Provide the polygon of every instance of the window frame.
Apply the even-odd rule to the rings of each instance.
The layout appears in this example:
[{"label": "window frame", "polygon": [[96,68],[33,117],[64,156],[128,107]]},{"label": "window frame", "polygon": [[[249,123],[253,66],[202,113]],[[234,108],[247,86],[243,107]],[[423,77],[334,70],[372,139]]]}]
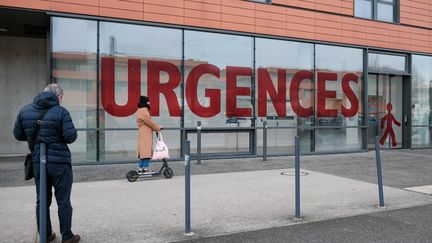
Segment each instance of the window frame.
[{"label": "window frame", "polygon": [[272,0],[250,0],[250,1],[258,3],[269,4],[273,3],[272,2]]},{"label": "window frame", "polygon": [[[366,19],[383,22],[388,23],[396,23],[396,24],[400,23],[400,0],[393,0],[391,4],[388,0],[361,0],[362,1],[366,1],[371,3],[371,18],[367,18],[359,16],[356,15],[355,6],[356,6],[355,2],[360,0],[355,0],[354,0],[353,5],[354,3],[354,17],[357,18]],[[389,21],[383,20],[378,19],[378,4],[382,4],[386,5],[393,6],[393,21]]]}]

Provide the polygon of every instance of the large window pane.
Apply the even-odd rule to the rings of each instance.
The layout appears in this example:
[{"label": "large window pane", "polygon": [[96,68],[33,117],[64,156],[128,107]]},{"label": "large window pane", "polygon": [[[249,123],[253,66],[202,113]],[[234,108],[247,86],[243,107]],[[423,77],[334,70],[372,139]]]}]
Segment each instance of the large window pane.
[{"label": "large window pane", "polygon": [[64,90],[64,94],[62,103],[70,112],[76,128],[96,128],[96,103],[97,99],[96,86],[96,75],[97,69],[96,64],[97,42],[97,25],[96,21],[92,21],[54,17],[52,19],[53,57],[52,61],[53,65],[53,80],[58,83]]},{"label": "large window pane", "polygon": [[[256,116],[258,117],[257,126],[262,128],[262,122],[267,121],[268,130],[267,137],[268,153],[288,153],[287,146],[293,146],[295,136],[300,135],[305,143],[312,143],[311,137],[312,129],[298,135],[297,129],[288,128],[286,127],[309,126],[313,126],[313,113],[305,115],[298,107],[314,110],[314,87],[312,79],[313,73],[313,44],[257,38],[256,41],[256,65],[257,71],[256,98],[258,103]],[[262,135],[258,132],[258,150],[262,145]],[[292,82],[295,76],[300,83],[298,89]],[[292,90],[295,97],[291,97]],[[310,148],[310,146],[305,146],[305,148]],[[310,75],[303,76],[305,73]]]},{"label": "large window pane", "polygon": [[385,21],[390,22],[394,22],[394,6],[390,4],[380,3],[378,1],[377,6],[377,20]]},{"label": "large window pane", "polygon": [[[66,18],[52,17],[52,63],[53,67],[52,71],[53,81],[59,83],[64,90],[62,105],[68,109],[76,128],[81,129],[92,129],[97,127],[97,120],[96,116],[97,104],[97,85],[96,81],[97,65],[96,55],[97,51],[97,21],[92,21]],[[70,145],[73,161],[96,161],[96,131],[79,131],[77,140],[74,144]]]},{"label": "large window pane", "polygon": [[192,31],[185,31],[185,44],[184,48],[185,54],[185,127],[196,126],[196,122],[201,120],[204,127],[247,127],[251,126],[252,108],[252,81],[251,81],[253,57],[253,38],[240,36]]},{"label": "large window pane", "polygon": [[413,55],[412,60],[412,86],[411,90],[412,94],[412,123],[414,126],[419,125],[425,125],[427,126],[431,124],[432,92],[432,57],[422,56]]},{"label": "large window pane", "polygon": [[353,14],[357,17],[372,19],[372,1],[370,0],[355,0],[355,7],[354,5],[355,14]]},{"label": "large window pane", "polygon": [[[181,45],[182,41],[181,30],[114,23],[100,22],[100,45],[101,67],[101,101],[102,113],[101,126],[107,128],[132,128],[136,127],[134,114],[137,108],[137,96],[142,95],[149,96],[152,116],[154,121],[165,127],[180,127],[180,115],[181,98],[180,89],[182,49]],[[114,85],[110,84],[110,76],[114,76]],[[154,89],[150,92],[148,88],[150,81]]]},{"label": "large window pane", "polygon": [[432,125],[432,114],[431,110],[432,106],[432,57],[413,55],[412,58],[412,85],[411,89],[412,99],[412,111],[411,109],[412,117],[412,147],[420,147],[431,146],[432,132],[430,125]]},{"label": "large window pane", "polygon": [[368,64],[370,71],[389,72],[406,72],[406,56],[389,55],[383,54],[369,53],[368,58]]},{"label": "large window pane", "polygon": [[340,128],[316,129],[316,151],[330,151],[335,149],[330,146],[326,145],[326,141],[330,144],[336,144],[336,141],[348,141],[339,145],[337,149],[361,149],[362,135],[356,128],[342,129],[342,127],[348,126],[357,126],[364,125],[363,96],[363,50],[361,49],[340,47],[324,45],[316,45],[316,70],[315,79],[317,91],[317,106],[316,110],[317,120],[316,126],[322,126],[341,127]]}]

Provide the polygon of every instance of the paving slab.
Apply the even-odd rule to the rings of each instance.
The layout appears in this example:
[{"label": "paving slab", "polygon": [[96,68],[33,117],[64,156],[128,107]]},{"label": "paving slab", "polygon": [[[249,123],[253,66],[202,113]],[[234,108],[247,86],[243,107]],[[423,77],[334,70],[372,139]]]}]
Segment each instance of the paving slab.
[{"label": "paving slab", "polygon": [[[72,204],[74,208],[73,223],[73,231],[82,235],[82,242],[166,242],[187,239],[184,235],[184,176],[176,176],[171,179],[141,180],[131,183],[126,180],[118,180],[74,183],[72,194]],[[292,169],[269,170],[197,175],[191,176],[191,224],[195,237],[219,235],[294,224],[294,178]],[[301,215],[304,222],[308,222],[383,211],[429,204],[432,204],[432,196],[384,186],[385,208],[378,208],[378,185],[302,169],[307,175],[301,177]],[[34,186],[0,187],[0,237],[8,242],[33,242],[37,240],[34,208],[36,195]],[[56,204],[53,199],[52,214],[53,228],[58,235],[58,224]],[[61,242],[58,238],[55,242]]]},{"label": "paving slab", "polygon": [[423,186],[413,187],[403,188],[406,190],[422,193],[432,195],[432,185],[425,185]]}]

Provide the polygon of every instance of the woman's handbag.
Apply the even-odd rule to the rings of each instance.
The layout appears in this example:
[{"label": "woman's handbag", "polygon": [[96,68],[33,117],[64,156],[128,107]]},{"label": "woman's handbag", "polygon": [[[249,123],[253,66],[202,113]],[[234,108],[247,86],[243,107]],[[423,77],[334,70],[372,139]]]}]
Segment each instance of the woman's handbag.
[{"label": "woman's handbag", "polygon": [[154,149],[153,154],[151,159],[154,160],[161,160],[167,158],[169,158],[169,151],[167,145],[164,143],[161,132],[159,132],[159,133],[156,144]]}]

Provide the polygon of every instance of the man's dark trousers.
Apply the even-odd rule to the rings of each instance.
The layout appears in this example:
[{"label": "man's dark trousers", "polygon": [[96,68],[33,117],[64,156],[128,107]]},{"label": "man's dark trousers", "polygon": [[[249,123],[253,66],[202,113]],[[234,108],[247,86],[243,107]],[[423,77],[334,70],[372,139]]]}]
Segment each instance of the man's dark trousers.
[{"label": "man's dark trousers", "polygon": [[[60,228],[63,240],[71,239],[74,236],[71,230],[72,220],[72,208],[70,200],[73,178],[72,168],[70,163],[47,163],[47,201],[47,234],[50,235],[52,231],[52,227],[50,217],[50,212],[49,208],[52,201],[52,186],[55,190],[55,196],[58,207],[58,215],[60,223]],[[40,194],[39,189],[40,178],[39,163],[33,163],[33,170],[35,177],[35,182],[37,190],[37,201],[36,208],[38,231],[39,229],[39,216]]]}]

